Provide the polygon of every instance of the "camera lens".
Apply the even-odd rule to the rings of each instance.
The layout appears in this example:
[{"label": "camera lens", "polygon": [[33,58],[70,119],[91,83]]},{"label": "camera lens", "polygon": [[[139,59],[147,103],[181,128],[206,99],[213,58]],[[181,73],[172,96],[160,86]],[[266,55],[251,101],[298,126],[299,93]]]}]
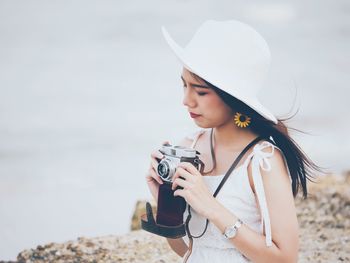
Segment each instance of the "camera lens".
[{"label": "camera lens", "polygon": [[167,162],[162,162],[158,165],[157,169],[158,173],[162,178],[166,179],[168,177],[169,173],[169,166]]}]

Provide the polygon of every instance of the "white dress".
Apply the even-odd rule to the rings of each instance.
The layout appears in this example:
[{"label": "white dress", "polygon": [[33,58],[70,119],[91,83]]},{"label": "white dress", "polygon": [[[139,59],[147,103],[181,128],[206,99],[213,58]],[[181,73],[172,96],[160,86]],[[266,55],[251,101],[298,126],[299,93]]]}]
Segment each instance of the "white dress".
[{"label": "white dress", "polygon": [[[236,166],[216,197],[217,200],[252,229],[261,234],[263,233],[263,225],[265,226],[266,240],[266,246],[272,246],[270,219],[267,207],[260,169],[270,170],[270,164],[268,160],[274,153],[274,148],[280,149],[266,140],[254,145],[252,151],[240,166]],[[203,263],[207,262],[214,263],[229,263],[252,262],[238,251],[234,246],[231,241],[227,240],[216,226],[209,221],[207,229],[204,235],[199,238],[193,238],[192,252],[186,263]],[[191,213],[192,217],[189,223],[189,228],[193,236],[200,236],[205,229],[206,219],[198,214],[195,210],[191,208]],[[209,189],[213,194],[225,174],[213,176],[203,176],[204,179]],[[252,161],[252,176],[262,214],[261,217],[254,195],[250,186],[247,168],[249,161]],[[199,136],[205,132],[204,128],[186,137],[193,139],[192,148],[194,148]],[[187,235],[182,238],[186,244],[190,244]],[[187,206],[183,216],[185,221],[188,214]],[[265,148],[270,148],[271,150],[267,152],[261,150]],[[183,258],[187,255],[186,253]]]}]

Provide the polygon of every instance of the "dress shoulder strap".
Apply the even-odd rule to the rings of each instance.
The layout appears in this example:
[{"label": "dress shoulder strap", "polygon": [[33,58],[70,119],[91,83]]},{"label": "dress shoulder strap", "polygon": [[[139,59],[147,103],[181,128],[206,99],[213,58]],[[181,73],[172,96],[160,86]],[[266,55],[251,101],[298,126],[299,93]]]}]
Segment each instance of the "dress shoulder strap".
[{"label": "dress shoulder strap", "polygon": [[[249,154],[245,161],[243,165],[247,168],[249,162],[252,161],[252,173],[253,181],[259,205],[261,212],[261,222],[260,229],[262,233],[263,227],[265,227],[266,243],[267,246],[272,246],[271,227],[269,214],[266,201],[263,183],[260,171],[260,167],[264,170],[269,171],[271,168],[270,162],[268,160],[274,153],[274,146],[271,142],[263,141],[262,143],[258,143],[253,147],[253,151]],[[262,150],[270,146],[272,151],[268,152]]]},{"label": "dress shoulder strap", "polygon": [[[289,177],[291,181],[290,173],[288,168],[286,159],[283,153],[280,148],[276,146],[274,142],[272,143],[269,141],[264,141],[257,144],[253,147],[253,151],[249,154],[245,161],[243,165],[244,165],[247,170],[248,162],[252,161],[252,176],[256,194],[261,212],[261,233],[263,229],[263,225],[265,227],[266,241],[266,246],[272,246],[271,227],[269,213],[265,196],[265,193],[263,185],[262,176],[260,172],[260,168],[266,171],[271,171],[271,165],[269,161],[269,158],[274,155],[274,150],[277,149],[281,152],[284,158],[284,161],[288,171]],[[262,151],[266,148],[270,148],[270,151]]]}]

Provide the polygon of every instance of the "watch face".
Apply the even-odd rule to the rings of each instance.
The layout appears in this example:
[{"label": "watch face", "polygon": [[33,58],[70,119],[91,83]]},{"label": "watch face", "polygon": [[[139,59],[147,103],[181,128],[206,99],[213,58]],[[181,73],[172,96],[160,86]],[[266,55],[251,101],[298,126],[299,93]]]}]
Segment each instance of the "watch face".
[{"label": "watch face", "polygon": [[236,229],[232,227],[230,228],[228,228],[225,234],[226,234],[227,237],[230,238],[234,237],[236,233]]}]

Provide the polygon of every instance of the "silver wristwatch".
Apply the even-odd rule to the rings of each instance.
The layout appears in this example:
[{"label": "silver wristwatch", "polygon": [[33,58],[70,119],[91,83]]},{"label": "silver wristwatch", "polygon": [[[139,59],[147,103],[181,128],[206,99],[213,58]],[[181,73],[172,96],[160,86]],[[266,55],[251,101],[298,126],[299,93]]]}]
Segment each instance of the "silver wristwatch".
[{"label": "silver wristwatch", "polygon": [[235,222],[235,224],[231,226],[225,228],[224,234],[223,234],[227,239],[235,237],[237,233],[238,228],[242,226],[241,225],[244,223],[239,219]]}]

